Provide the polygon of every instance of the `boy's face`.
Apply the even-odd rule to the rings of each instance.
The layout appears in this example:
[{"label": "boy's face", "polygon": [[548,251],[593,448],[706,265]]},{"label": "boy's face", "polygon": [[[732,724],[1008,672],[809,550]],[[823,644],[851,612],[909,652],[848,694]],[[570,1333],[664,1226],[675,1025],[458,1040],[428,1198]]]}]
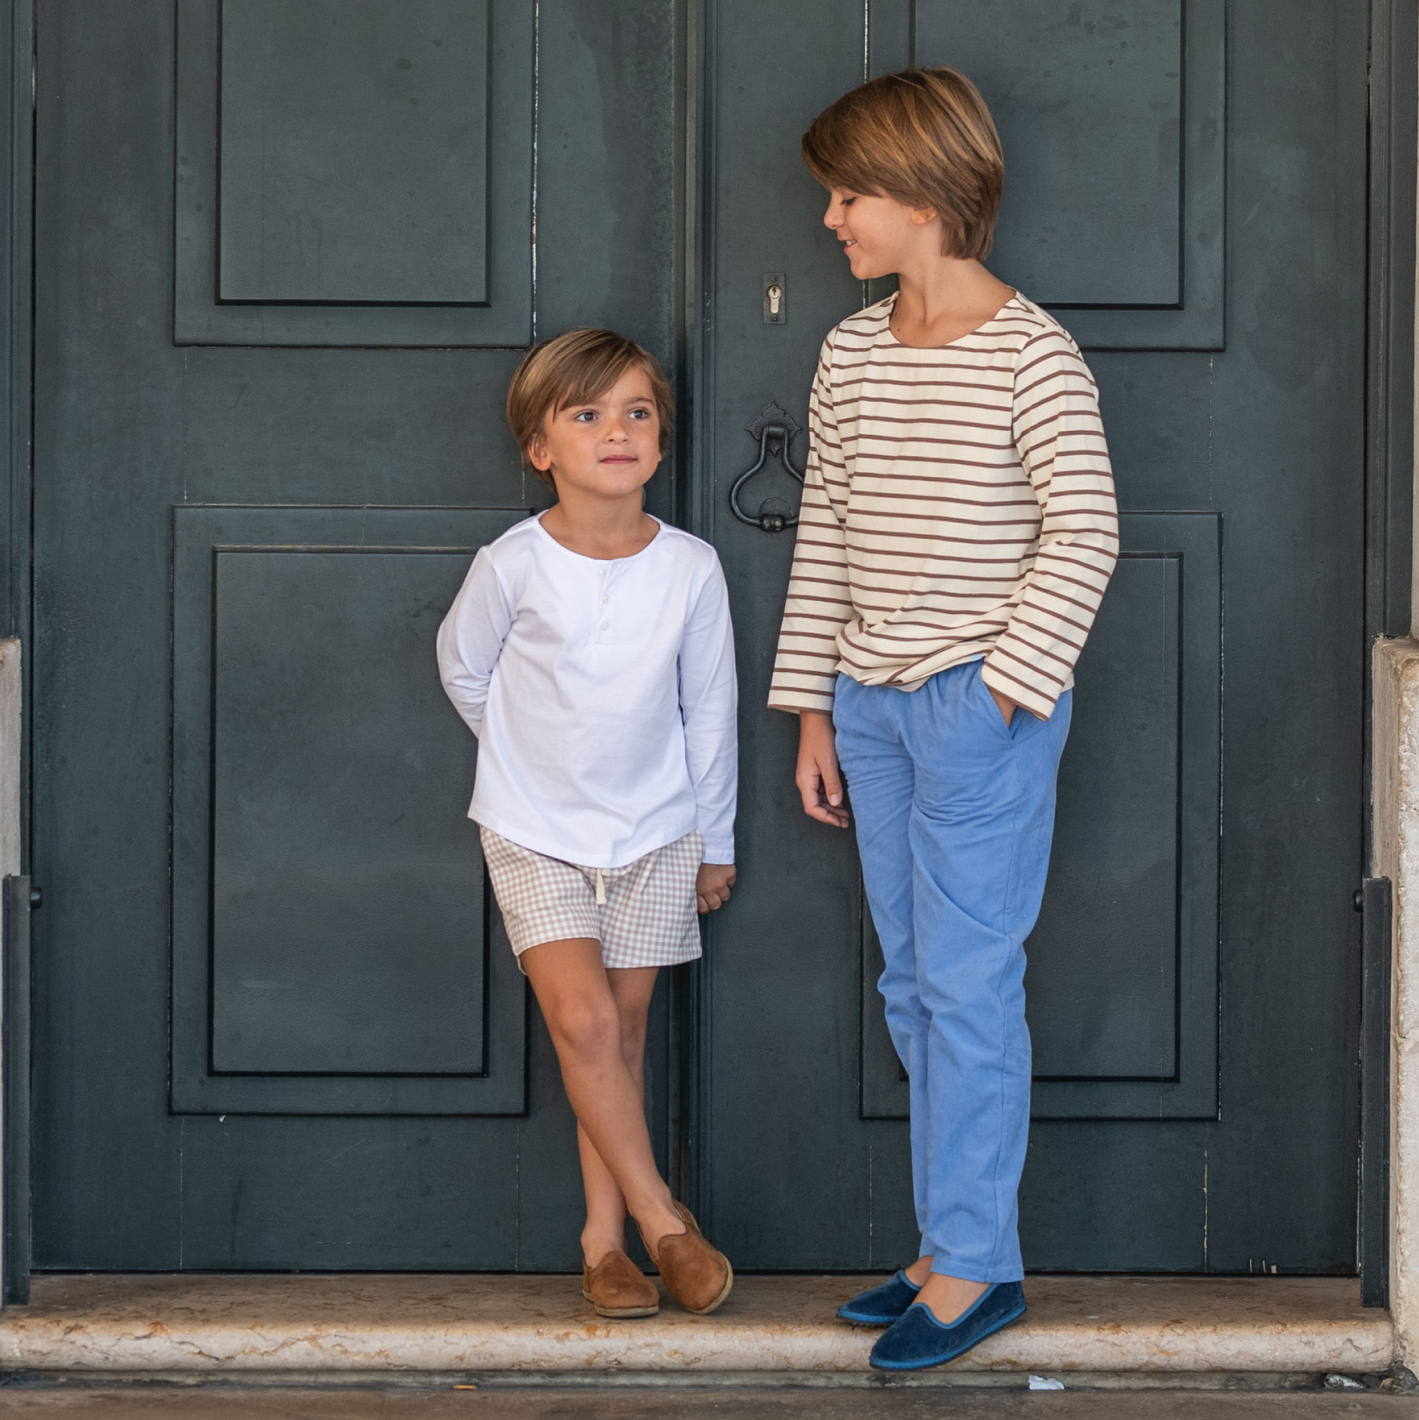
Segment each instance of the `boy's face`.
[{"label": "boy's face", "polygon": [[857,193],[837,187],[831,189],[824,222],[843,245],[855,278],[864,280],[894,274],[925,252],[940,252],[940,234],[936,211],[931,208],[914,208],[891,197]]},{"label": "boy's face", "polygon": [[542,434],[531,441],[528,452],[536,469],[551,472],[561,497],[569,490],[600,497],[624,497],[642,488],[660,463],[660,430],[658,409],[649,378],[643,369],[633,367],[625,372],[610,390],[593,402],[562,407],[544,419]]}]

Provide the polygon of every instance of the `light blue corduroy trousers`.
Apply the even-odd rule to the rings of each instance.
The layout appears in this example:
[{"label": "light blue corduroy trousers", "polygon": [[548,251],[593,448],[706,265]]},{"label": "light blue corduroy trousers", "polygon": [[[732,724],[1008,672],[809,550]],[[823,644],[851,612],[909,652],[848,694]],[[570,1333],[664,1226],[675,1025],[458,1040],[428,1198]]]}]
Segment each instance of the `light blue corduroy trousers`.
[{"label": "light blue corduroy trousers", "polygon": [[1072,692],[1064,693],[1047,723],[1017,709],[1008,729],[974,661],[939,673],[914,692],[863,685],[839,674],[834,709],[837,749],[854,818],[868,900],[886,962],[879,984],[890,1034],[910,1080],[910,1129],[915,1206],[923,1253],[933,1255],[933,1271],[982,1283],[1020,1280],[1017,1193],[1028,1137],[1031,1052],[1024,1007],[1025,938],[1036,922],[1046,879],[1054,816],[1056,773],[1070,723]]}]

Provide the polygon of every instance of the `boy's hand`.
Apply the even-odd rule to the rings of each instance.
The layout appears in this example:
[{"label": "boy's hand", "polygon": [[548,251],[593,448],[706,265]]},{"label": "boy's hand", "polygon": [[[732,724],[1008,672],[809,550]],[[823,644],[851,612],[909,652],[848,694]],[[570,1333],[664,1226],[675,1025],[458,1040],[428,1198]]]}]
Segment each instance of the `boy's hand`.
[{"label": "boy's hand", "polygon": [[1003,695],[987,685],[989,691],[996,705],[1003,717],[1006,727],[1010,726],[1015,712],[1018,707],[1018,703],[1008,697]]},{"label": "boy's hand", "polygon": [[844,828],[849,824],[849,815],[843,804],[843,789],[836,751],[832,717],[824,711],[800,711],[800,739],[795,782],[800,792],[805,813],[823,823]]},{"label": "boy's hand", "polygon": [[698,913],[702,915],[717,909],[729,900],[731,887],[737,878],[734,865],[725,865],[702,863],[697,872],[696,891]]}]

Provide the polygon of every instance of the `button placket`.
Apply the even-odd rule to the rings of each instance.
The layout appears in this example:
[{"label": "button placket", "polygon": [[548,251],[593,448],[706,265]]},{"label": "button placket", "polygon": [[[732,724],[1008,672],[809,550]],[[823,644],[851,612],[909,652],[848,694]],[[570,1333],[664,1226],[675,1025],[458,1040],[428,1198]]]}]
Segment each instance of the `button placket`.
[{"label": "button placket", "polygon": [[599,573],[599,601],[596,614],[599,619],[596,640],[599,644],[608,640],[611,628],[611,622],[609,614],[611,574],[613,568],[603,567]]}]

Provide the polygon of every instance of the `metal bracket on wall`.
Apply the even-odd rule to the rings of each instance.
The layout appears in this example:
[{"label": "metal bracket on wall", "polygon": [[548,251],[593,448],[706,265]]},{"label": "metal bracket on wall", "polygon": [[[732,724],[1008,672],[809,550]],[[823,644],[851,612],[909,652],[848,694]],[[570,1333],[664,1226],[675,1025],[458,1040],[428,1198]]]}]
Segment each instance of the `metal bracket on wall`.
[{"label": "metal bracket on wall", "polygon": [[746,513],[740,502],[740,494],[749,481],[766,466],[771,452],[776,455],[785,471],[801,485],[804,481],[803,472],[794,466],[790,458],[790,447],[794,436],[802,427],[775,401],[770,401],[755,420],[746,426],[746,431],[759,440],[759,455],[757,461],[735,479],[730,491],[729,499],[731,510],[740,521],[770,533],[775,533],[798,524],[797,512],[778,511],[769,506],[773,499],[766,500],[755,514]]},{"label": "metal bracket on wall", "polygon": [[1390,1001],[1392,890],[1389,878],[1367,878],[1354,896],[1354,906],[1362,915],[1362,976],[1360,1041],[1361,1105],[1359,1259],[1363,1307],[1388,1307],[1390,1039]]},{"label": "metal bracket on wall", "polygon": [[26,1305],[30,1299],[31,1245],[30,1115],[31,1105],[31,1013],[30,1008],[31,914],[40,907],[43,897],[27,876],[8,876],[3,883],[3,972],[0,976],[0,1110],[4,1110],[0,1137],[3,1141],[3,1256],[0,1262],[0,1306]]}]

